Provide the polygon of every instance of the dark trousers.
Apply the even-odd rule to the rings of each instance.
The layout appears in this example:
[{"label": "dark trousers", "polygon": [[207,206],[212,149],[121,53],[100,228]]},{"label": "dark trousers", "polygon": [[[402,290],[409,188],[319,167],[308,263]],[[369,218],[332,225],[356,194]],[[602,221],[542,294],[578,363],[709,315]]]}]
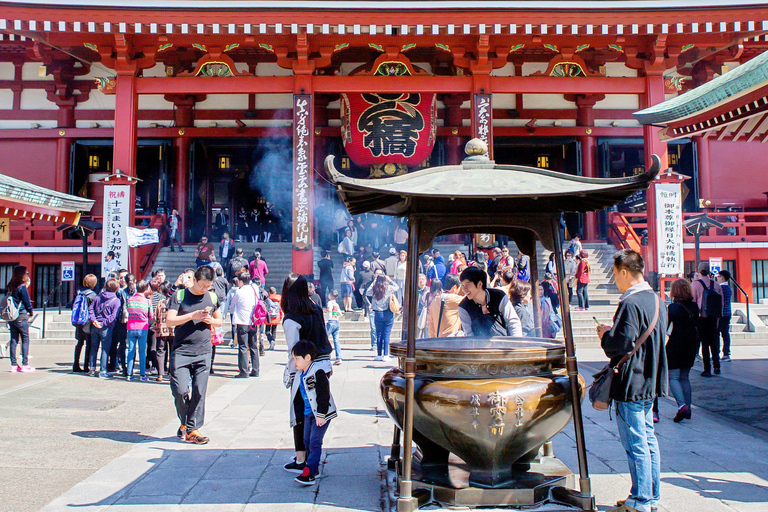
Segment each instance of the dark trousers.
[{"label": "dark trousers", "polygon": [[249,364],[252,371],[259,371],[259,353],[255,335],[256,331],[252,329],[247,325],[237,325],[236,328],[238,348],[238,367],[241,374],[249,373]]},{"label": "dark trousers", "polygon": [[173,341],[173,337],[166,337],[156,336],[156,364],[158,372],[158,376],[164,376],[166,370],[168,357],[170,350],[170,345]]},{"label": "dark trousers", "polygon": [[154,330],[150,324],[147,335],[146,360],[146,370],[152,367],[156,364],[157,356],[157,337]]},{"label": "dark trousers", "polygon": [[266,325],[266,335],[267,339],[269,342],[271,347],[273,346],[276,340],[276,332],[277,326],[276,324],[274,325]]},{"label": "dark trousers", "polygon": [[730,315],[728,316],[724,316],[719,319],[718,328],[718,335],[722,337],[722,356],[730,356],[730,325],[732,316]]},{"label": "dark trousers", "polygon": [[573,294],[573,288],[569,283],[567,286],[569,301],[569,306],[572,302]]},{"label": "dark trousers", "polygon": [[169,245],[171,249],[171,251],[174,251],[174,242],[176,243],[181,251],[183,251],[183,248],[180,242],[180,234],[178,230],[177,229],[175,230],[170,230],[169,241]]},{"label": "dark trousers", "polygon": [[385,311],[374,311],[374,318],[377,341],[377,356],[388,356],[389,352],[389,347],[390,337],[394,321],[394,314],[390,309]]},{"label": "dark trousers", "polygon": [[[85,372],[89,371],[89,363],[91,347],[90,329],[88,333],[84,331],[82,326],[77,326],[75,336],[77,341],[74,352],[74,357],[73,370],[83,369]],[[81,368],[80,361],[81,353],[85,347],[84,365]]]},{"label": "dark trousers", "polygon": [[700,342],[704,368],[704,371],[710,372],[713,366],[716,370],[720,368],[719,349],[719,340],[720,336],[718,330],[718,318],[700,318],[698,320],[698,333]]},{"label": "dark trousers", "polygon": [[8,323],[10,331],[10,352],[11,366],[18,366],[16,353],[18,343],[21,343],[22,366],[28,365],[29,341],[29,323],[25,313],[25,318],[15,320]]},{"label": "dark trousers", "polygon": [[589,308],[589,301],[587,289],[589,283],[577,283],[577,294],[579,307],[587,309]]},{"label": "dark trousers", "polygon": [[125,376],[126,372],[126,364],[125,360],[127,333],[127,324],[119,320],[114,326],[112,332],[111,345],[109,353],[108,367],[108,371],[116,371],[117,367],[120,366]]},{"label": "dark trousers", "polygon": [[321,456],[323,439],[330,422],[326,422],[322,427],[317,426],[315,415],[311,414],[304,418],[304,429],[303,433],[304,441],[307,451],[307,458],[306,463],[313,475],[317,474],[319,470],[319,465]]},{"label": "dark trousers", "polygon": [[320,291],[320,295],[323,307],[327,307],[327,296],[330,290],[334,289],[334,280],[325,281],[327,280],[321,280],[320,283],[321,290]]},{"label": "dark trousers", "polygon": [[[191,356],[179,354],[178,351],[172,351],[170,358],[170,387],[174,399],[177,415],[182,425],[186,426],[188,431],[200,428],[203,424],[204,420],[205,398],[210,368],[211,353],[201,355]],[[191,380],[191,394],[190,391],[190,378]]]}]

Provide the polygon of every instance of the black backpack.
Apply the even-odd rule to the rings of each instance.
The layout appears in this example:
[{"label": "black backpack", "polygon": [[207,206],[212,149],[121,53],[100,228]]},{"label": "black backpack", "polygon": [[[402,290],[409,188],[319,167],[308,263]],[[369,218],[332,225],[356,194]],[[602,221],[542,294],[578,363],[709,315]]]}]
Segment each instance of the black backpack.
[{"label": "black backpack", "polygon": [[700,312],[700,316],[703,318],[720,318],[722,315],[723,301],[722,297],[714,288],[714,281],[710,279],[710,286],[708,289],[703,280],[699,279],[698,282],[700,282],[703,288],[702,301],[702,306]]}]

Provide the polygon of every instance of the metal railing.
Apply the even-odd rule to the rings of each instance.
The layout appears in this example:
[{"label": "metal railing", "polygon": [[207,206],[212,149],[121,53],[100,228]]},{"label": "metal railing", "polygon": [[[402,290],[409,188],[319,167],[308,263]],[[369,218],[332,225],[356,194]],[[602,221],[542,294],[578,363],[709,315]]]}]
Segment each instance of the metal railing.
[{"label": "metal railing", "polygon": [[[64,285],[69,285],[69,282],[62,281],[47,295],[43,302],[42,324],[41,333],[41,338],[44,339],[45,337],[46,321],[46,312],[48,304],[53,297],[55,293],[61,293],[62,287]],[[58,311],[61,315],[61,299],[58,302]]]},{"label": "metal railing", "polygon": [[745,298],[746,310],[746,328],[747,332],[752,332],[750,325],[749,306],[750,298],[744,289],[732,278],[730,280],[738,289],[743,294]]}]

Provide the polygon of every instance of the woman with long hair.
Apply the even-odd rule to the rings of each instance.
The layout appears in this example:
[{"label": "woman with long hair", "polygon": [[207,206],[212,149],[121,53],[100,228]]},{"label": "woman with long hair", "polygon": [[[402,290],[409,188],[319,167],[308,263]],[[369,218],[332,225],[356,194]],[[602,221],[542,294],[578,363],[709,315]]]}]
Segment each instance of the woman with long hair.
[{"label": "woman with long hair", "polygon": [[516,280],[512,286],[510,286],[509,297],[520,320],[522,325],[523,336],[527,337],[531,337],[535,336],[535,325],[530,305],[532,287],[528,281]]},{"label": "woman with long hair", "polygon": [[683,278],[672,283],[670,294],[672,301],[668,308],[668,325],[672,328],[666,346],[669,380],[669,386],[678,406],[678,410],[674,418],[674,423],[691,418],[692,393],[689,375],[699,349],[699,343],[697,333],[697,323],[699,315],[699,308],[693,298],[693,291],[689,282]]},{"label": "woman with long hair", "polygon": [[[292,358],[292,348],[299,340],[306,341],[314,345],[317,351],[317,356],[313,361],[330,376],[332,372],[330,357],[332,349],[325,326],[322,309],[313,303],[309,296],[309,290],[308,283],[305,277],[295,274],[289,274],[283,285],[280,303],[284,316],[282,325],[285,335],[287,347],[288,360],[284,376],[284,385],[290,390],[297,371]],[[296,423],[293,427],[295,454],[295,458],[290,462],[284,465],[286,472],[301,473],[306,465],[306,448],[304,442],[304,403],[299,393],[298,400],[289,404],[294,410]]]},{"label": "woman with long hair", "polygon": [[579,306],[579,310],[589,310],[589,301],[587,288],[590,281],[591,267],[588,261],[588,255],[587,251],[582,250],[579,255],[581,259],[578,264],[576,272],[574,277],[577,283],[577,295]]},{"label": "woman with long hair", "polygon": [[367,293],[371,301],[371,309],[374,315],[374,320],[377,339],[377,356],[373,359],[376,361],[389,361],[389,345],[390,337],[394,321],[394,314],[390,307],[390,297],[400,288],[387,275],[379,275],[374,282]]},{"label": "woman with long hair", "polygon": [[400,250],[398,254],[398,258],[395,271],[395,278],[394,282],[399,287],[395,294],[400,304],[403,305],[403,293],[405,286],[406,273],[408,265],[407,262],[407,252],[404,250]]},{"label": "woman with long hair", "polygon": [[[74,355],[73,372],[76,373],[90,372],[89,363],[89,357],[91,346],[91,323],[88,319],[84,325],[77,325],[75,334],[76,340],[76,345]],[[84,308],[87,312],[92,301],[97,297],[94,289],[99,281],[94,274],[89,274],[84,277],[82,284],[82,288],[77,292],[78,296],[82,296],[80,308]],[[84,366],[80,367],[80,355],[85,346]]]},{"label": "woman with long hair", "polygon": [[[29,277],[26,266],[16,266],[13,270],[11,279],[6,287],[6,292],[18,309],[18,317],[8,323],[10,331],[10,346],[11,372],[31,372],[36,369],[28,364],[29,350],[29,317],[33,314],[33,310],[27,287],[24,283],[25,277]],[[22,359],[20,366],[18,363],[16,353],[17,346],[20,341],[21,345]]]}]

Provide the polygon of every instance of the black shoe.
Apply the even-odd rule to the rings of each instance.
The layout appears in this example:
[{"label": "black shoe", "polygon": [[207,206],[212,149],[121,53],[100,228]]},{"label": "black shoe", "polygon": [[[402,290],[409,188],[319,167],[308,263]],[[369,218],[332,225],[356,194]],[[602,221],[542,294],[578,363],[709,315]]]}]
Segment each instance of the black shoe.
[{"label": "black shoe", "polygon": [[209,372],[210,375],[214,375],[215,373],[214,369],[212,367]]},{"label": "black shoe", "polygon": [[259,350],[259,355],[263,357],[264,355],[265,357],[265,351],[262,349]]},{"label": "black shoe", "polygon": [[171,247],[170,252],[175,252],[173,248],[172,249]]},{"label": "black shoe", "polygon": [[185,252],[184,249],[180,249],[180,252]]},{"label": "black shoe", "polygon": [[712,375],[710,371],[706,371],[706,370],[701,373],[702,378],[703,377],[712,377]]},{"label": "black shoe", "polygon": [[298,463],[296,462],[295,457],[292,461],[284,465],[284,470],[292,473],[301,474],[306,466],[306,462]]},{"label": "black shoe", "polygon": [[248,378],[249,375],[246,373],[241,372],[236,375],[235,378]]},{"label": "black shoe", "polygon": [[315,485],[316,481],[315,478],[308,467],[305,467],[300,475],[294,479],[294,481],[305,486]]},{"label": "black shoe", "polygon": [[177,431],[177,437],[183,441],[187,440],[186,439],[186,427],[181,425]]},{"label": "black shoe", "polygon": [[259,370],[254,370],[249,373],[250,378],[251,377],[259,377]]},{"label": "black shoe", "polygon": [[721,369],[719,368],[715,368],[714,370],[714,374],[716,375],[720,375],[721,373]]},{"label": "black shoe", "polygon": [[75,373],[83,373],[84,371],[79,365],[78,366],[74,366],[72,372]]}]

